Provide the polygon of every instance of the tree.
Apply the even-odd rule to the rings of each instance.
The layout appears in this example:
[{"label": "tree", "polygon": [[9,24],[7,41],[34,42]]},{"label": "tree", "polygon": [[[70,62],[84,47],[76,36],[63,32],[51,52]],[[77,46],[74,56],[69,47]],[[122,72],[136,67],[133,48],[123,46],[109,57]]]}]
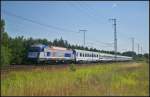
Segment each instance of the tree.
[{"label": "tree", "polygon": [[10,65],[11,57],[11,49],[9,49],[9,48],[2,45],[1,48],[1,66]]},{"label": "tree", "polygon": [[149,54],[147,53],[146,52],[143,56],[148,59],[149,59]]},{"label": "tree", "polygon": [[2,18],[0,23],[1,31],[2,32],[4,32],[5,26],[5,22]]},{"label": "tree", "polygon": [[26,49],[24,45],[24,40],[22,35],[22,37],[18,36],[20,37],[16,37],[11,41],[11,45],[10,46],[12,50],[11,52],[13,56],[11,62],[11,63],[15,64],[19,64],[23,63],[23,59],[25,55],[25,49]]},{"label": "tree", "polygon": [[4,20],[1,20],[0,27],[1,25],[1,66],[5,65],[9,65],[11,60],[11,49],[9,47],[9,37],[7,33],[6,31],[5,33],[5,28],[4,30],[5,26],[4,28],[5,24]]},{"label": "tree", "polygon": [[147,63],[149,63],[149,53],[145,53],[143,56],[145,57]]},{"label": "tree", "polygon": [[56,39],[54,39],[53,44],[55,46],[59,45],[58,44],[58,40]]},{"label": "tree", "polygon": [[128,52],[123,52],[122,55],[132,57],[136,58],[134,57],[136,57],[136,53],[131,51],[126,51]]}]

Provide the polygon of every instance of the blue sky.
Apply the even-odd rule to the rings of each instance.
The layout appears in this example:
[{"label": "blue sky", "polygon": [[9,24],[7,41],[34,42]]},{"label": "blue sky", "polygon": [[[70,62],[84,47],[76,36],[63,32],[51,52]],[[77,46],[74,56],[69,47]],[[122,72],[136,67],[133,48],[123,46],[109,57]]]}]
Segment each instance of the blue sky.
[{"label": "blue sky", "polygon": [[[86,33],[86,46],[90,47],[94,47],[100,49],[109,50],[113,50],[113,45],[114,35],[112,21],[109,21],[109,18],[117,18],[117,29],[118,47],[118,51],[123,52],[123,51],[132,50],[131,37],[135,37],[135,44],[134,49],[137,53],[137,44],[139,43],[143,50],[142,53],[149,52],[149,1],[42,1],[14,1],[2,1],[1,6],[2,9],[1,16],[6,22],[6,30],[9,34],[9,35],[13,37],[20,36],[38,38],[45,38],[49,40],[53,40],[53,39],[61,37],[69,42],[69,43],[83,45],[83,32],[78,33],[80,29],[84,29],[88,30]],[[43,24],[54,26],[60,28],[66,29],[67,31],[39,25],[25,20],[20,19],[4,13],[5,10],[19,16],[39,22]]]}]

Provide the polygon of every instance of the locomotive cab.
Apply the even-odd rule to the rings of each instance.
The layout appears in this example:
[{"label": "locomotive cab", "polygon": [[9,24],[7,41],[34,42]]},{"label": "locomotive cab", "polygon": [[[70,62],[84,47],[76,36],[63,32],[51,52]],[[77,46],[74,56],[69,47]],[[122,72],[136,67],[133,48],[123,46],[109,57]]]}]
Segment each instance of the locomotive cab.
[{"label": "locomotive cab", "polygon": [[39,60],[39,56],[41,56],[41,55],[44,51],[44,49],[45,45],[33,45],[29,48],[28,55],[28,59],[34,61],[38,61]]}]

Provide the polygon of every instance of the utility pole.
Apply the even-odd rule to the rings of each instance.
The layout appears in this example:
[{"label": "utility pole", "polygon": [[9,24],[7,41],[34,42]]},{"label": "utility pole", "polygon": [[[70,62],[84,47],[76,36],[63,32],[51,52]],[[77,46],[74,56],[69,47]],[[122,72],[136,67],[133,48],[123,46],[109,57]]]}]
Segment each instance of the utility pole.
[{"label": "utility pole", "polygon": [[84,48],[85,46],[85,32],[88,30],[78,30],[83,32],[83,38]]},{"label": "utility pole", "polygon": [[139,53],[139,42],[138,44],[138,55]]},{"label": "utility pole", "polygon": [[134,57],[134,37],[131,37],[132,50],[132,57]]},{"label": "utility pole", "polygon": [[116,19],[115,18],[110,18],[112,19],[108,19],[113,21],[114,29],[114,50],[115,56],[115,60],[116,62],[117,54],[117,38],[116,25]]},{"label": "utility pole", "polygon": [[134,52],[134,37],[131,37],[132,45],[132,52]]},{"label": "utility pole", "polygon": [[142,45],[141,47],[141,55],[142,53]]}]

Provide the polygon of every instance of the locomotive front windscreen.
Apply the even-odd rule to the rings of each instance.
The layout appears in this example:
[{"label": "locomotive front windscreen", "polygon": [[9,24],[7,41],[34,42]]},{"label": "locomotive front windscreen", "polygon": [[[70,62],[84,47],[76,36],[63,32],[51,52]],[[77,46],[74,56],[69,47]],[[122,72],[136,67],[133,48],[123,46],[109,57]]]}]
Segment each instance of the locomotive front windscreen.
[{"label": "locomotive front windscreen", "polygon": [[43,48],[37,47],[31,47],[29,50],[29,52],[40,52],[44,50]]}]

